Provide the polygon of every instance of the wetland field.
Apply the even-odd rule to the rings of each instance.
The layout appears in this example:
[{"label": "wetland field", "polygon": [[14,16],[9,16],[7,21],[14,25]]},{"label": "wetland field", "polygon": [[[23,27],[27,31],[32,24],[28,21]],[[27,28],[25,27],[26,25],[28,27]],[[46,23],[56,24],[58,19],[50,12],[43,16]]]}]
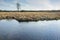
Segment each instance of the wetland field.
[{"label": "wetland field", "polygon": [[32,21],[45,20],[56,20],[60,19],[60,12],[59,11],[57,12],[0,12],[0,19],[15,19],[21,21]]}]

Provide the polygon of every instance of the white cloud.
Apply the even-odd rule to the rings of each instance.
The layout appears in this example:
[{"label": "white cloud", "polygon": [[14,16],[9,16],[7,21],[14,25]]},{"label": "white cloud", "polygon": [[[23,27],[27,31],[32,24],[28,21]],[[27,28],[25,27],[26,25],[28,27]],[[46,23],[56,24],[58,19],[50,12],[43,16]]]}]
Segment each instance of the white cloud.
[{"label": "white cloud", "polygon": [[25,0],[28,2],[29,8],[30,10],[31,8],[34,9],[40,10],[38,9],[43,10],[49,10],[53,9],[53,7],[50,3],[49,0]]},{"label": "white cloud", "polygon": [[[27,2],[27,4],[20,2],[22,11],[23,9],[28,10],[56,10],[60,9],[60,2],[58,2],[54,4],[51,3],[50,0],[26,0]],[[2,8],[4,9],[8,8],[6,9],[11,9],[16,10],[16,4],[17,0],[13,0],[11,3],[7,3],[3,1],[5,0],[0,0],[0,4],[5,5],[3,6],[0,5],[1,10]],[[21,0],[19,0],[19,1],[20,1]]]}]

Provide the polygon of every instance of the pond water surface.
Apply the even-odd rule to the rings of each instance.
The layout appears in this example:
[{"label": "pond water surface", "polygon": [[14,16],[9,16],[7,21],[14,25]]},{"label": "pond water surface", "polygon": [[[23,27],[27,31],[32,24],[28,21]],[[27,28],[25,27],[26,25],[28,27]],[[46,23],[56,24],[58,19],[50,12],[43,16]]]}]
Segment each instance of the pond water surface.
[{"label": "pond water surface", "polygon": [[55,20],[51,21],[45,21],[31,22],[19,22],[16,20],[0,20],[0,40],[60,40],[60,20],[56,20],[58,21]]}]

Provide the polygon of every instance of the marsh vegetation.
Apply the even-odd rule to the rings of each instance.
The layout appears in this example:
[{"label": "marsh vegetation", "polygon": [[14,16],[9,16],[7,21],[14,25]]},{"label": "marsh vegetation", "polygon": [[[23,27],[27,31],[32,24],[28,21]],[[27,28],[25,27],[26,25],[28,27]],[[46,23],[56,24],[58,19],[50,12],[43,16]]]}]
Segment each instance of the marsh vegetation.
[{"label": "marsh vegetation", "polygon": [[45,20],[56,20],[60,19],[60,12],[0,12],[0,19],[15,19],[21,21],[32,21]]}]

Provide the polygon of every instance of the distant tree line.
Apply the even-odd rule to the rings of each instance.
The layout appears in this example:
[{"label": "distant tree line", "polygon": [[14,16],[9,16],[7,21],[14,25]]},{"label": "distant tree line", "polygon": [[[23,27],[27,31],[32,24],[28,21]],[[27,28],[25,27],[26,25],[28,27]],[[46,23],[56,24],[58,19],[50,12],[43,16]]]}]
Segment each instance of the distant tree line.
[{"label": "distant tree line", "polygon": [[16,11],[10,10],[11,11],[5,10],[0,10],[0,12],[60,12],[60,10],[19,10],[21,11],[14,10]]}]

